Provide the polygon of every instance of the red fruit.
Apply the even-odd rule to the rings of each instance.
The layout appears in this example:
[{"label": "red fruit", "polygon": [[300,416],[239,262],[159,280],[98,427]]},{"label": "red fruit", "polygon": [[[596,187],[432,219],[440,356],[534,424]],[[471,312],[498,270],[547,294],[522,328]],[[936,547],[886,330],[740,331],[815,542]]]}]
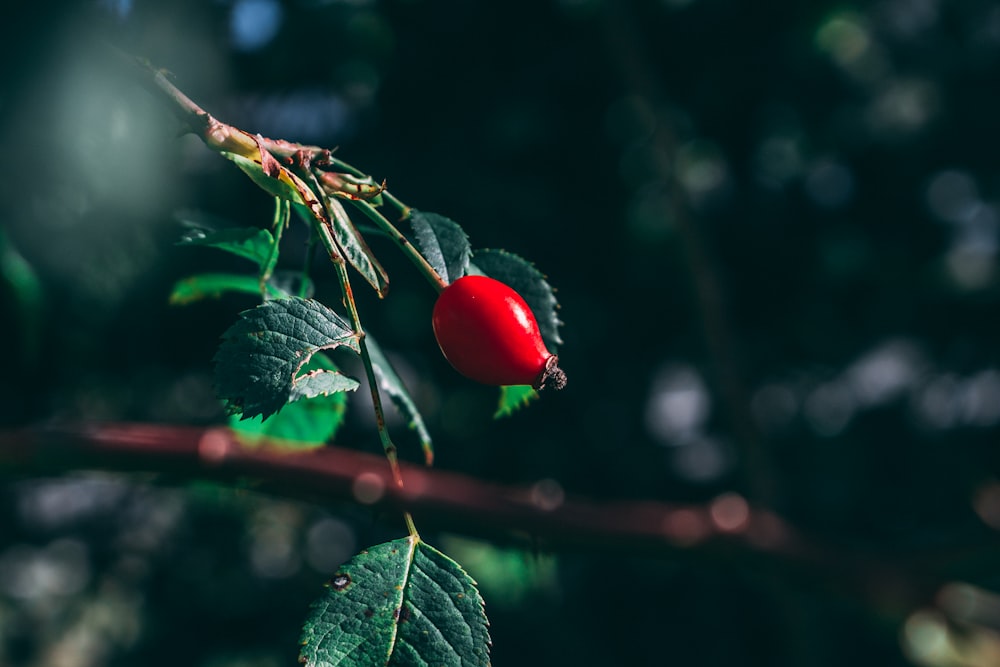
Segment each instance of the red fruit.
[{"label": "red fruit", "polygon": [[432,321],[435,336],[444,356],[458,372],[473,380],[489,385],[532,385],[535,389],[562,388],[567,380],[557,364],[557,356],[550,353],[545,346],[533,313],[520,295],[504,283],[485,276],[468,275],[456,280],[441,292],[434,307]]}]

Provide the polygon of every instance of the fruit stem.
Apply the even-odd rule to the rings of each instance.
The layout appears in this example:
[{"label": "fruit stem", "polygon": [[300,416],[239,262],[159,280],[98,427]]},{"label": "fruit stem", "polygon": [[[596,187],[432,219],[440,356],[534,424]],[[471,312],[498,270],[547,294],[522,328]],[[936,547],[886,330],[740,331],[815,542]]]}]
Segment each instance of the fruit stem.
[{"label": "fruit stem", "polygon": [[[372,222],[391,238],[393,242],[440,293],[448,284],[429,263],[426,259],[398,229],[373,205],[365,199],[350,199],[351,203],[361,210]],[[387,190],[382,190],[381,197],[399,211],[399,221],[408,219],[412,209]],[[368,174],[350,164],[331,155],[327,157],[328,163],[358,178],[369,178]]]},{"label": "fruit stem", "polygon": [[[369,178],[369,175],[364,173],[363,171],[344,161],[330,155],[328,158],[328,163],[360,179]],[[381,193],[382,198],[389,202],[399,211],[401,220],[409,216],[411,209],[387,190],[383,189]]]},{"label": "fruit stem", "polygon": [[348,310],[352,325],[358,337],[360,355],[368,382],[376,419],[377,428],[383,448],[392,468],[394,478],[398,487],[403,488],[403,482],[399,471],[396,447],[389,436],[385,421],[384,411],[369,351],[365,339],[365,335],[353,297],[353,293],[350,286],[345,261],[334,262],[336,270],[344,295],[344,303]]},{"label": "fruit stem", "polygon": [[[384,232],[389,236],[396,245],[440,293],[449,285],[413,245],[377,208],[367,201],[351,199],[351,203],[358,208]],[[410,209],[397,200],[397,204],[408,214]],[[383,192],[383,197],[388,193]]]},{"label": "fruit stem", "polygon": [[266,299],[266,286],[272,275],[278,260],[281,239],[290,215],[290,202],[275,196],[275,210],[272,223],[273,233],[273,243],[259,275],[259,282],[262,295]]},{"label": "fruit stem", "polygon": [[532,386],[536,391],[551,390],[561,390],[566,386],[567,382],[566,374],[558,365],[558,355],[551,355],[547,360],[543,371],[535,381]]}]

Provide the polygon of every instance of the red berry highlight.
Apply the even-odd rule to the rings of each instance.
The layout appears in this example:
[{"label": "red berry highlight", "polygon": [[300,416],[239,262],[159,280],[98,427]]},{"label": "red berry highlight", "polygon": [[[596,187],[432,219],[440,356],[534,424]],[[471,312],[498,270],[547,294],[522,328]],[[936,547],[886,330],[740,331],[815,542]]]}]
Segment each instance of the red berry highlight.
[{"label": "red berry highlight", "polygon": [[531,385],[536,389],[562,389],[567,379],[557,364],[558,358],[548,351],[543,341],[534,315],[522,297],[506,284],[488,277],[470,275],[457,279],[441,292],[433,309],[432,324],[436,339],[444,356],[459,373],[480,383],[492,385]]}]

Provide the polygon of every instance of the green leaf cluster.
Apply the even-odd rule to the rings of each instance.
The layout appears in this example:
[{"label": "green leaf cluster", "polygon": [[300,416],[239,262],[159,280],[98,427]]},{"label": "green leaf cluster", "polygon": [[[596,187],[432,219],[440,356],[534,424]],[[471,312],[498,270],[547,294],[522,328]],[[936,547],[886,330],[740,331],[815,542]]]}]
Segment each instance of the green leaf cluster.
[{"label": "green leaf cluster", "polygon": [[317,351],[344,347],[359,353],[358,336],[347,322],[335,312],[317,301],[295,297],[270,300],[241,313],[237,322],[226,332],[215,356],[217,389],[231,413],[239,411],[245,418],[260,415],[266,418],[293,400],[355,389],[359,384],[336,371],[319,370],[298,376],[300,370]]},{"label": "green leaf cluster", "polygon": [[[560,343],[555,294],[541,273],[517,255],[493,250],[473,251],[463,228],[447,217],[406,207],[373,178],[334,158],[331,150],[266,139],[215,120],[146,64],[158,87],[197,121],[188,125],[211,148],[240,168],[254,183],[274,197],[275,209],[271,229],[192,230],[179,244],[214,248],[244,258],[256,266],[257,276],[209,272],[178,281],[170,296],[171,303],[186,304],[232,292],[259,295],[262,303],[241,312],[236,321],[224,334],[214,358],[216,387],[240,440],[251,447],[265,440],[299,448],[314,446],[332,437],[342,421],[346,392],[356,390],[360,382],[342,373],[326,353],[342,349],[359,356],[370,384],[380,437],[396,481],[402,485],[396,450],[385,428],[380,397],[384,392],[406,417],[420,441],[428,466],[434,458],[430,435],[416,405],[379,345],[362,327],[346,267],[354,269],[384,298],[390,280],[345,207],[347,201],[403,251],[439,290],[470,272],[487,274],[520,292],[536,316],[550,352]],[[405,514],[410,536],[362,551],[331,578],[326,594],[315,603],[303,630],[301,663],[317,667],[365,665],[453,665],[463,667],[489,665],[490,640],[483,602],[474,582],[456,562],[421,541],[411,517]],[[309,245],[296,294],[285,278],[274,279],[281,239],[294,209],[310,230]],[[309,270],[315,242],[321,244],[335,268],[348,318],[310,297]],[[536,397],[531,387],[502,387],[497,416],[509,414]],[[380,209],[388,204],[412,225],[413,241],[397,230]]]}]

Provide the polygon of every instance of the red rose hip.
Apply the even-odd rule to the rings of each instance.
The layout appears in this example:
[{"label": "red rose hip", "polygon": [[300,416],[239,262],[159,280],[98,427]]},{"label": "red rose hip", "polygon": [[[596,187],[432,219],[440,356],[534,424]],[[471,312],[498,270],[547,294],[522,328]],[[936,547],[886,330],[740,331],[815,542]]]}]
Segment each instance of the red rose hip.
[{"label": "red rose hip", "polygon": [[433,309],[432,323],[435,336],[443,355],[458,372],[471,379],[488,385],[531,385],[536,389],[561,389],[566,383],[565,373],[557,366],[557,356],[550,353],[545,346],[533,313],[520,295],[506,284],[485,276],[468,275],[454,281],[441,292]]}]

